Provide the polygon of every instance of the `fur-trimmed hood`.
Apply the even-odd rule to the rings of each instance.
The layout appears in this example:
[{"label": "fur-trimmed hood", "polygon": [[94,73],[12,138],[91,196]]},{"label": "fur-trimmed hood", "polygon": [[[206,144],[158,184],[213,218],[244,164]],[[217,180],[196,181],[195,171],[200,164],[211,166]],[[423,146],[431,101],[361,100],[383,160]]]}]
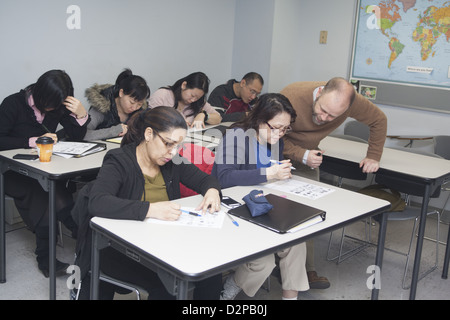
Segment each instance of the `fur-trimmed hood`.
[{"label": "fur-trimmed hood", "polygon": [[111,93],[106,95],[106,96],[102,94],[103,90],[114,86],[110,84],[106,84],[100,85],[95,83],[93,86],[85,90],[85,95],[91,107],[96,109],[102,113],[106,113],[110,111],[111,105],[111,101],[112,97],[108,97],[113,94]]},{"label": "fur-trimmed hood", "polygon": [[[105,114],[110,111],[111,107],[111,102],[113,98],[114,88],[113,90],[114,85],[110,84],[104,84],[100,85],[95,83],[93,86],[85,90],[85,95],[91,107],[95,108],[100,112]],[[145,99],[142,109],[147,109],[147,102]]]}]

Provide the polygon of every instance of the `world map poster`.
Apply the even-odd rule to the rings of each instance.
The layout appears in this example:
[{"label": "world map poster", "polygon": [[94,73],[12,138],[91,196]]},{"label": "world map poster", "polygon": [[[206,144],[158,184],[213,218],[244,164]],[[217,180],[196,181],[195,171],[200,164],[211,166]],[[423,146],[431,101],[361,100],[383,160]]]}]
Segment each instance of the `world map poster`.
[{"label": "world map poster", "polygon": [[351,74],[353,79],[360,79],[391,82],[414,85],[429,86],[450,89],[450,0],[359,0],[358,4]]}]

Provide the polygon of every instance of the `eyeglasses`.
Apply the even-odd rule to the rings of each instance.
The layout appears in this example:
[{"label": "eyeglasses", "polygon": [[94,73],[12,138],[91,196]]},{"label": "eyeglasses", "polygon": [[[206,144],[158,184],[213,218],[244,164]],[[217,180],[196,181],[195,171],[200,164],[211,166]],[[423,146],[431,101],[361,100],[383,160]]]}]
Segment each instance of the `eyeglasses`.
[{"label": "eyeglasses", "polygon": [[167,150],[171,151],[172,153],[174,150],[176,151],[182,148],[184,144],[184,142],[180,143],[181,144],[177,144],[174,142],[170,142],[163,138],[159,133],[154,130],[153,131],[161,140],[164,144]]},{"label": "eyeglasses", "polygon": [[245,85],[253,97],[254,95],[255,97],[255,98],[259,96],[260,94],[261,93],[253,89],[251,89],[247,84]]},{"label": "eyeglasses", "polygon": [[285,127],[280,128],[276,128],[272,126],[267,122],[265,122],[271,130],[273,134],[275,131],[279,131],[278,132],[283,134],[287,134],[292,131],[292,127],[290,125]]}]

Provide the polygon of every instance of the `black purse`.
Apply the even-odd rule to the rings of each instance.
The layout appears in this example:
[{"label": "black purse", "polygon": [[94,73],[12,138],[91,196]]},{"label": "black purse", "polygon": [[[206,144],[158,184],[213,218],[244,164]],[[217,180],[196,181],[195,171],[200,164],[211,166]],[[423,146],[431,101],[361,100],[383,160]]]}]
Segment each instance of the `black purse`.
[{"label": "black purse", "polygon": [[249,210],[253,218],[254,217],[255,217],[263,215],[269,212],[273,207],[268,201],[265,197],[262,190],[252,190],[249,194],[245,195],[243,199]]}]

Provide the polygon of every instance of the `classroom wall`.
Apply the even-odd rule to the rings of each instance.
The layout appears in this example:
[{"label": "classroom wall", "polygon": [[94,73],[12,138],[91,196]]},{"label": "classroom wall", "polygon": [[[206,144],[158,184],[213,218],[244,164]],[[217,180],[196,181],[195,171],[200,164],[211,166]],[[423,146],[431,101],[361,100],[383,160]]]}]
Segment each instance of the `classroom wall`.
[{"label": "classroom wall", "polygon": [[[132,0],[70,0],[1,0],[0,5],[0,99],[35,81],[45,71],[55,68],[65,69],[70,75],[74,83],[76,96],[88,107],[84,97],[84,90],[95,82],[102,83],[112,83],[124,67],[129,67],[136,73],[146,78],[152,91],[195,71],[203,71],[211,78],[211,89],[231,78],[239,79],[248,71],[260,72],[266,81],[262,92],[277,92],[293,81],[326,80],[334,76],[348,77],[350,62],[356,0]],[[432,112],[384,105],[379,105],[389,118],[388,135],[450,135],[450,114]],[[67,10],[73,3],[81,9],[80,29],[69,29],[67,23],[74,25],[74,13]],[[328,30],[328,44],[319,44],[320,30]]]},{"label": "classroom wall", "polygon": [[[239,80],[248,72],[252,71],[260,73],[266,84],[270,79],[270,67],[273,35],[274,19],[274,10],[275,0],[238,0],[236,3],[236,10],[233,49],[232,62],[232,78]],[[263,92],[267,92],[268,85],[263,86]]]},{"label": "classroom wall", "polygon": [[[143,76],[149,84],[152,91],[162,86],[172,84],[178,79],[192,72],[203,71],[211,78],[211,88],[229,79],[231,72],[235,17],[235,1],[225,0],[97,0],[93,1],[81,0],[1,0],[0,5],[0,102],[5,97],[36,81],[41,74],[50,69],[65,69],[73,80],[76,96],[84,101],[84,90],[94,83],[114,83],[117,76],[125,67],[130,67],[134,73]],[[80,8],[80,29],[77,29],[77,14],[69,8],[73,3]]]}]

